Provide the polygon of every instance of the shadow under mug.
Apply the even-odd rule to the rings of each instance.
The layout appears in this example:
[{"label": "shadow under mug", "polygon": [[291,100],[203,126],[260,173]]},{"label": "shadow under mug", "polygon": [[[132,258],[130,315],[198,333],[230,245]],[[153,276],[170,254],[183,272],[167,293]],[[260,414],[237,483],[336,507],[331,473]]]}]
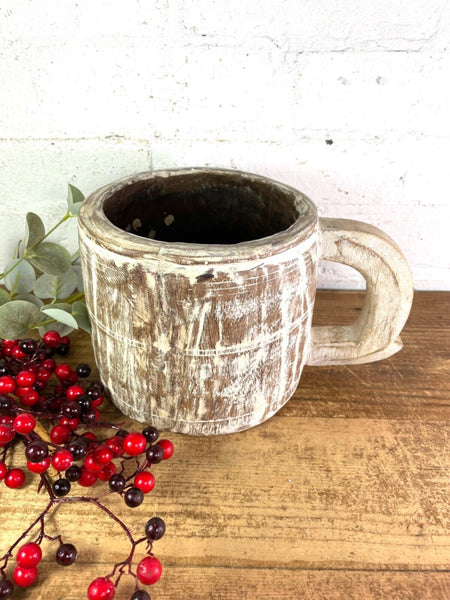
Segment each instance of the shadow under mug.
[{"label": "shadow under mug", "polygon": [[[319,219],[313,202],[296,189],[261,176],[226,169],[192,168],[141,173],[112,183],[93,193],[83,204],[79,219],[79,240],[86,300],[92,324],[92,341],[100,376],[113,402],[124,414],[162,429],[197,435],[212,435],[241,431],[261,423],[278,411],[295,392],[304,365],[358,364],[386,358],[402,348],[399,334],[410,312],[413,290],[410,270],[398,246],[381,230],[364,223],[341,219]],[[320,259],[348,264],[362,273],[367,283],[365,304],[356,321],[350,326],[310,327],[316,290],[316,268]]]}]

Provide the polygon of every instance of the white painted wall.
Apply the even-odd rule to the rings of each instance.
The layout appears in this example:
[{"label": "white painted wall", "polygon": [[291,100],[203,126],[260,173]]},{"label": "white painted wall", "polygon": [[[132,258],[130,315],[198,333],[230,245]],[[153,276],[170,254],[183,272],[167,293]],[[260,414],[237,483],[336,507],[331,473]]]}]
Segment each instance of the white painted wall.
[{"label": "white painted wall", "polygon": [[[398,242],[411,264],[417,289],[450,289],[448,236],[450,173],[450,2],[444,0],[126,0],[2,0],[0,6],[0,228],[3,242],[0,249],[0,265],[4,264],[22,230],[26,210],[38,211],[50,225],[62,213],[67,181],[87,192],[126,174],[153,168],[206,165],[231,167],[261,173],[297,186],[315,201],[322,215],[362,219],[381,227]],[[352,270],[322,265],[320,286],[354,288],[362,283]],[[58,235],[70,248],[76,244],[73,231]]]}]

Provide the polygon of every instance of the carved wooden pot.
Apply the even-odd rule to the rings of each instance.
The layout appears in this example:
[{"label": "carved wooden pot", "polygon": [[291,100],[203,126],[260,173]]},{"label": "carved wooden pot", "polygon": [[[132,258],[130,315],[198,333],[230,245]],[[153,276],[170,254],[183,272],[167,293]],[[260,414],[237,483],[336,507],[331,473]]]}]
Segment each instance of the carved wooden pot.
[{"label": "carved wooden pot", "polygon": [[[164,430],[207,435],[236,432],[257,425],[278,411],[295,392],[304,365],[344,364],[367,362],[387,357],[401,348],[398,336],[408,316],[412,299],[412,283],[409,268],[398,247],[382,232],[368,224],[338,219],[318,219],[315,205],[298,190],[263,177],[231,170],[196,168],[142,173],[103,187],[88,198],[81,209],[79,235],[86,298],[93,329],[92,340],[101,378],[117,408],[131,417]],[[311,328],[316,282],[316,268],[319,258],[346,263],[358,269],[367,280],[366,303],[353,326]]]}]

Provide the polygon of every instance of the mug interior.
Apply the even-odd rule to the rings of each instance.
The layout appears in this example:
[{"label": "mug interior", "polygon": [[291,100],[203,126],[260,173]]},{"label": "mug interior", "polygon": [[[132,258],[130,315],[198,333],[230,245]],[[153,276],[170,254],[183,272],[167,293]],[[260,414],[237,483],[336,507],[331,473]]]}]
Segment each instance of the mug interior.
[{"label": "mug interior", "polygon": [[103,211],[108,220],[117,227],[134,235],[165,242],[179,242],[199,244],[234,244],[264,238],[286,230],[294,223],[307,207],[300,207],[298,194],[289,188],[283,188],[273,181],[233,172],[222,172],[194,171],[165,177],[156,175],[144,180],[139,180],[115,190],[103,203]]}]

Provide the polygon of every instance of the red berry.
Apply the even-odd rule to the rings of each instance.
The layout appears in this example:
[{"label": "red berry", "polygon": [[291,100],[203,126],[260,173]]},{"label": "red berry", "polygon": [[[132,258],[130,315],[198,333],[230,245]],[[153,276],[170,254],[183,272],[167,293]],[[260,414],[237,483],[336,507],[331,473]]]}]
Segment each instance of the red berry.
[{"label": "red berry", "polygon": [[4,462],[0,462],[0,481],[4,479],[8,471],[6,466]]},{"label": "red berry", "polygon": [[56,470],[60,471],[64,471],[72,465],[73,461],[73,456],[71,452],[67,450],[63,449],[55,452],[52,459],[52,465]]},{"label": "red berry", "polygon": [[17,360],[23,360],[26,356],[26,354],[20,349],[19,345],[15,345],[12,351],[12,357]]},{"label": "red berry", "polygon": [[50,457],[47,457],[40,462],[34,463],[27,461],[27,468],[30,472],[38,474],[41,474],[47,471],[51,463],[51,461]]},{"label": "red berry", "polygon": [[51,441],[55,444],[60,445],[66,442],[70,439],[71,431],[69,427],[62,425],[56,425],[51,429],[50,433],[50,437]]},{"label": "red berry", "polygon": [[97,474],[92,471],[90,471],[84,467],[81,470],[81,476],[78,480],[78,484],[84,487],[89,487],[95,484],[97,480]]},{"label": "red berry", "polygon": [[66,395],[67,399],[72,400],[74,400],[78,397],[84,394],[84,391],[82,387],[78,385],[73,385],[66,389]]},{"label": "red berry", "polygon": [[14,420],[15,417],[12,415],[0,415],[0,424],[8,425],[8,426],[12,427]]},{"label": "red berry", "polygon": [[60,334],[56,331],[55,330],[51,330],[46,332],[43,336],[43,340],[45,344],[51,348],[56,348],[60,342],[61,338]]},{"label": "red berry", "polygon": [[126,453],[132,456],[136,456],[144,452],[146,445],[146,440],[143,434],[136,432],[127,434],[123,440],[123,448]]},{"label": "red berry", "polygon": [[113,600],[115,593],[115,588],[113,583],[109,579],[103,578],[97,578],[89,584],[88,593],[88,600]]},{"label": "red berry", "polygon": [[75,371],[72,371],[69,375],[66,380],[66,383],[70,384],[74,384],[77,382],[78,378],[78,377]]},{"label": "red berry", "polygon": [[115,456],[122,456],[123,454],[122,438],[118,437],[119,436],[114,436],[106,441],[106,446],[111,449]]},{"label": "red berry", "polygon": [[138,565],[136,573],[138,578],[140,582],[146,585],[150,585],[156,583],[160,579],[162,572],[162,567],[160,562],[157,558],[148,556],[142,559]]},{"label": "red berry", "polygon": [[155,483],[155,479],[154,475],[150,472],[143,471],[137,474],[134,479],[134,486],[142,490],[143,493],[149,493],[154,487]]},{"label": "red berry", "polygon": [[88,431],[83,434],[83,436],[92,441],[97,441],[97,439],[96,435],[92,432]]},{"label": "red berry", "polygon": [[42,552],[41,547],[37,544],[32,542],[23,545],[19,549],[16,556],[16,560],[19,565],[26,568],[35,567],[39,564],[42,558]]},{"label": "red berry", "polygon": [[110,478],[115,474],[116,474],[116,467],[114,463],[110,462],[101,469],[97,474],[99,479],[103,481],[109,481]]},{"label": "red berry", "polygon": [[103,466],[104,465],[108,464],[113,458],[113,453],[111,449],[105,446],[97,448],[94,452],[94,460],[99,464]]},{"label": "red berry", "polygon": [[23,370],[18,373],[16,377],[16,382],[18,386],[23,387],[30,387],[35,383],[36,379],[36,375],[32,372],[27,370]]},{"label": "red berry", "polygon": [[16,384],[14,380],[11,376],[5,375],[1,377],[0,378],[0,393],[1,395],[8,394],[12,392],[16,389]]},{"label": "red berry", "polygon": [[51,370],[43,368],[39,368],[37,372],[36,378],[37,382],[44,383],[46,382],[51,378],[52,372]]},{"label": "red berry", "polygon": [[32,390],[24,396],[21,396],[21,401],[23,405],[28,406],[28,407],[33,406],[38,403],[39,399],[39,394],[36,390]]},{"label": "red berry", "polygon": [[17,343],[17,340],[13,340],[5,339],[2,338],[2,343],[4,347],[4,348],[8,348],[12,349]]},{"label": "red berry", "polygon": [[0,447],[2,447],[9,443],[15,436],[15,432],[10,424],[1,424],[0,427]]},{"label": "red berry", "polygon": [[102,404],[104,399],[103,395],[100,395],[97,399],[93,400],[92,401],[92,406],[93,408],[97,408]]},{"label": "red berry", "polygon": [[174,448],[173,443],[166,439],[163,439],[158,441],[158,445],[162,448],[164,453],[163,460],[169,459],[173,454],[174,450]]},{"label": "red berry", "polygon": [[63,364],[60,364],[56,367],[55,372],[56,377],[62,381],[66,380],[70,375],[72,372],[72,370],[69,364],[61,363]]},{"label": "red berry", "polygon": [[23,413],[19,415],[14,419],[13,426],[16,432],[22,434],[28,434],[33,431],[36,424],[36,419],[32,414],[28,413]]},{"label": "red berry", "polygon": [[28,587],[32,585],[35,581],[37,577],[38,572],[36,567],[27,568],[19,565],[15,569],[13,573],[13,579],[16,584],[21,587]]},{"label": "red berry", "polygon": [[11,489],[15,489],[19,488],[24,484],[25,480],[25,474],[22,469],[14,468],[9,471],[6,476],[5,481],[6,486]]},{"label": "red berry", "polygon": [[20,387],[16,388],[15,395],[21,398],[28,396],[28,395],[34,391],[35,391],[33,387],[29,386],[31,387]]},{"label": "red berry", "polygon": [[66,336],[62,336],[60,339],[60,343],[68,345],[70,347],[71,342],[70,338]]},{"label": "red berry", "polygon": [[56,362],[52,359],[48,358],[50,359],[46,359],[41,363],[41,367],[52,372],[55,370],[56,366]]},{"label": "red berry", "polygon": [[67,420],[67,425],[71,431],[75,430],[78,426],[80,422],[80,419],[76,418],[72,418]]},{"label": "red berry", "polygon": [[62,417],[60,420],[59,425],[63,426],[67,428],[72,431],[78,427],[79,423],[79,419],[75,418],[71,419],[67,417]]},{"label": "red berry", "polygon": [[92,454],[90,454],[85,458],[84,465],[87,470],[94,472],[98,472],[102,469],[102,465],[97,463],[94,458]]}]

